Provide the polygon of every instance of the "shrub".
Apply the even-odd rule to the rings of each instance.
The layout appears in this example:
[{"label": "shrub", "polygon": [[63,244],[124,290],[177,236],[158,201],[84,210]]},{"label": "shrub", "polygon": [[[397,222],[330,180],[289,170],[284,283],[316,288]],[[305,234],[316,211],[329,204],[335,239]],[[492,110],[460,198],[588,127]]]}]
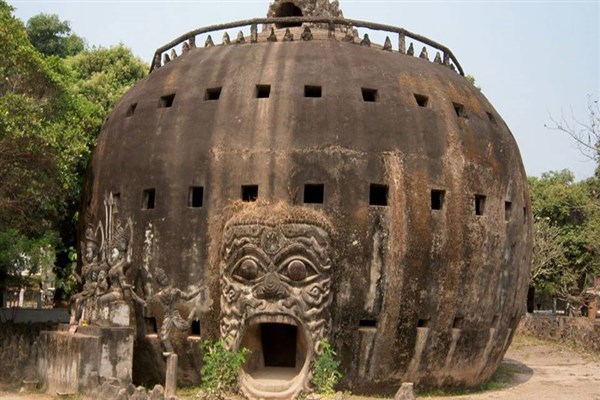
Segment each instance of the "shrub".
[{"label": "shrub", "polygon": [[326,339],[324,339],[320,342],[322,353],[316,357],[312,364],[312,374],[313,374],[311,382],[316,392],[323,395],[331,395],[335,393],[334,387],[339,381],[343,375],[339,371],[340,362],[335,358],[336,354],[332,347]]},{"label": "shrub", "polygon": [[236,390],[237,382],[240,369],[250,351],[246,348],[242,348],[236,351],[228,349],[230,342],[226,340],[221,339],[213,342],[207,340],[202,343],[203,357],[204,364],[201,370],[202,388],[208,399],[224,399],[227,394],[233,394]]}]

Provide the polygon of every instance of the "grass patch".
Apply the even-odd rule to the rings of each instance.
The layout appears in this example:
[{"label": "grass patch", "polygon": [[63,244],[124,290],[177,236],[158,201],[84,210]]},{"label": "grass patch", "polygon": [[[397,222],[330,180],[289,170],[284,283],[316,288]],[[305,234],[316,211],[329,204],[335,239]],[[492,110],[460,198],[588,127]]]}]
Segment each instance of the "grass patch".
[{"label": "grass patch", "polygon": [[510,386],[514,379],[515,375],[521,372],[518,366],[502,363],[489,381],[485,382],[474,388],[454,388],[423,390],[415,390],[417,396],[426,398],[433,397],[442,397],[459,396],[501,390]]}]

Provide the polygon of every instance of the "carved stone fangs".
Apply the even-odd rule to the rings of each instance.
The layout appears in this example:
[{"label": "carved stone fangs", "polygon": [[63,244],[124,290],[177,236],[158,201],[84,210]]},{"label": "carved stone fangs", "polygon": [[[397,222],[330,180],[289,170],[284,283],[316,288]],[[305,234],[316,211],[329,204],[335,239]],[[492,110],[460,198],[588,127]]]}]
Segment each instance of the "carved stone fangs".
[{"label": "carved stone fangs", "polygon": [[235,44],[244,44],[245,42],[245,40],[244,35],[242,31],[239,31],[236,40]]},{"label": "carved stone fangs", "polygon": [[443,65],[446,66],[450,66],[450,57],[448,53],[444,53],[443,60]]},{"label": "carved stone fangs", "polygon": [[384,51],[392,51],[392,43],[389,37],[386,37],[386,39],[383,48]]},{"label": "carved stone fangs", "polygon": [[283,40],[285,42],[289,42],[294,41],[294,37],[289,28],[287,28]]},{"label": "carved stone fangs", "polygon": [[301,37],[302,40],[307,41],[313,40],[313,35],[309,26],[305,26],[302,34]]},{"label": "carved stone fangs", "polygon": [[409,47],[407,51],[407,55],[412,56],[414,56],[414,48],[413,43],[410,43]]},{"label": "carved stone fangs", "polygon": [[172,60],[176,59],[178,56],[175,49],[171,49],[170,56]]},{"label": "carved stone fangs", "polygon": [[440,64],[440,65],[442,64],[442,60],[440,52],[436,52],[436,57],[435,55],[434,63]]},{"label": "carved stone fangs", "polygon": [[160,54],[155,54],[154,61],[154,70],[155,70],[159,69],[162,65],[161,60],[161,58]]},{"label": "carved stone fangs", "polygon": [[423,47],[423,48],[419,56],[419,58],[420,58],[424,59],[429,60],[428,53],[426,47]]},{"label": "carved stone fangs", "polygon": [[231,44],[231,42],[229,34],[226,32],[225,32],[222,39],[222,43],[225,45],[227,45]]},{"label": "carved stone fangs", "polygon": [[171,59],[167,53],[166,52],[163,56],[163,64],[166,64],[170,62],[171,60]]},{"label": "carved stone fangs", "polygon": [[360,43],[361,47],[362,46],[370,47],[371,46],[371,42],[369,38],[369,35],[365,33],[363,39]]},{"label": "carved stone fangs", "polygon": [[206,40],[205,43],[205,47],[213,47],[215,45],[211,36],[209,35]]},{"label": "carved stone fangs", "polygon": [[182,55],[188,52],[189,52],[190,48],[189,44],[187,43],[189,42],[184,42],[182,45]]},{"label": "carved stone fangs", "polygon": [[271,28],[271,32],[268,38],[267,37],[267,41],[272,42],[277,42],[278,40],[276,35],[275,32],[274,28]]},{"label": "carved stone fangs", "polygon": [[195,48],[196,48],[196,37],[194,36],[192,36],[188,41],[190,49]]}]

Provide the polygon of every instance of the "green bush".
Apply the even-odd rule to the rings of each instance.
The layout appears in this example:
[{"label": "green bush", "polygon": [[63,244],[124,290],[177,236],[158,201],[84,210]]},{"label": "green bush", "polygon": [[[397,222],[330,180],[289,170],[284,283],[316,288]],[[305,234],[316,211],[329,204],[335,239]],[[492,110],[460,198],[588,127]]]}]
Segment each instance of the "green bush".
[{"label": "green bush", "polygon": [[334,387],[338,383],[342,376],[342,375],[339,371],[340,362],[336,360],[336,353],[326,339],[323,339],[320,343],[321,345],[322,353],[316,357],[312,364],[312,374],[313,374],[311,382],[316,392],[323,395],[331,395],[335,393]]},{"label": "green bush", "polygon": [[225,340],[221,339],[213,342],[207,340],[202,343],[203,357],[204,364],[201,370],[202,388],[208,399],[224,399],[227,394],[235,393],[240,369],[250,351],[246,348],[242,348],[236,351],[227,349],[230,343]]}]

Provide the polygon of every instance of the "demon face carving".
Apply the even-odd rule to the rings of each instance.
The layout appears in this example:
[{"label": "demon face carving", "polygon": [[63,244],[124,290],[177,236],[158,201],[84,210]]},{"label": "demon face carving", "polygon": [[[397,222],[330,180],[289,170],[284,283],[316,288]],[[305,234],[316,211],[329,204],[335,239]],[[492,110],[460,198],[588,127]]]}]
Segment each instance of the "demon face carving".
[{"label": "demon face carving", "polygon": [[[328,336],[330,325],[329,306],[331,302],[331,280],[330,237],[326,224],[311,223],[310,218],[287,220],[283,218],[276,223],[272,222],[238,220],[234,217],[225,226],[221,270],[221,335],[229,340],[232,348],[246,347],[251,350],[250,360],[246,364],[242,373],[241,388],[246,397],[270,399],[293,398],[302,390],[307,388],[310,377],[310,364],[316,354],[320,353],[320,341]],[[287,383],[273,386],[268,384],[271,375],[275,373]]]}]

